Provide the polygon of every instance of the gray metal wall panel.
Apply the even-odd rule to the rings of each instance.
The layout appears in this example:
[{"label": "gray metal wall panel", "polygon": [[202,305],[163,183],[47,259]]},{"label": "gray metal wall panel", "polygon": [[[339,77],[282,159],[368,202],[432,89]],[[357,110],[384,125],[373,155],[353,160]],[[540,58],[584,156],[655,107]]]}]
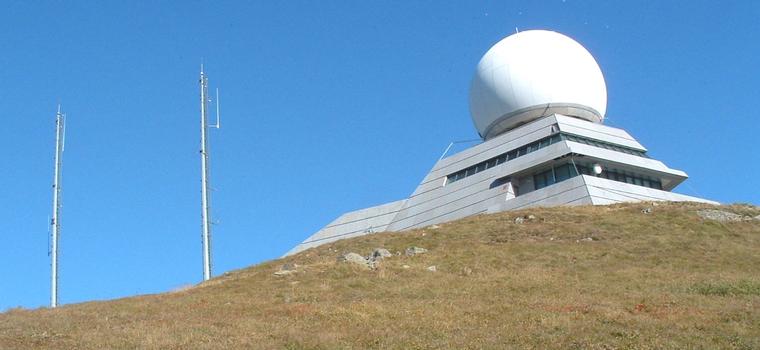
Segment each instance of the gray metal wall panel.
[{"label": "gray metal wall panel", "polygon": [[385,231],[398,212],[405,205],[406,199],[377,206],[363,209],[344,214],[327,226],[317,232],[289,251],[286,255],[291,255],[309,248],[341,239],[356,237],[372,233]]},{"label": "gray metal wall panel", "polygon": [[592,203],[585,183],[582,178],[580,176],[546,187],[489,207],[488,213],[522,209],[532,207],[543,206],[547,207],[552,206],[575,204],[590,204]]},{"label": "gray metal wall panel", "polygon": [[436,164],[420,185],[448,175],[455,172],[522,146],[529,143],[548,136],[552,134],[551,130],[551,126],[555,124],[555,118],[551,116],[529,124],[466,150],[441,160]]},{"label": "gray metal wall panel", "polygon": [[652,173],[661,178],[664,190],[671,190],[688,178],[687,174],[680,170],[670,168],[660,161],[649,158],[645,158],[579,143],[570,141],[566,141],[572,152],[589,156],[598,159],[618,164],[623,169],[642,169],[646,172]]},{"label": "gray metal wall panel", "polygon": [[[564,142],[560,142],[492,168],[445,186],[438,186],[437,188],[411,196],[402,210],[400,210],[393,223],[389,226],[389,230],[395,230],[417,225],[416,222],[422,222],[430,220],[430,211],[435,210],[442,210],[447,213],[453,211],[452,206],[460,206],[465,207],[471,204],[466,202],[467,198],[476,202],[482,200],[481,194],[486,192],[485,197],[493,196],[496,192],[506,197],[506,191],[500,187],[490,189],[491,182],[498,178],[522,171],[536,164],[542,164],[562,155],[567,154],[569,150]],[[449,206],[443,209],[438,209],[444,204]],[[414,217],[423,214],[427,216],[419,218]]]},{"label": "gray metal wall panel", "polygon": [[557,116],[558,125],[561,131],[588,137],[644,151],[647,149],[633,138],[633,137],[623,130],[602,125],[588,122],[569,117],[561,116]]},{"label": "gray metal wall panel", "polygon": [[594,204],[607,204],[620,202],[643,201],[690,201],[714,204],[720,204],[716,202],[672,192],[658,190],[649,188],[611,180],[589,176],[584,176],[588,185],[589,191],[594,200]]}]

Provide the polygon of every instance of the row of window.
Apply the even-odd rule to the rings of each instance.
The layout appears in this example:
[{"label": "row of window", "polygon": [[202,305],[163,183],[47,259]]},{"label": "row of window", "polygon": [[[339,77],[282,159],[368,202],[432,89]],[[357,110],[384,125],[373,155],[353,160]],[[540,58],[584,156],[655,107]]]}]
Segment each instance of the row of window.
[{"label": "row of window", "polygon": [[593,146],[598,147],[629,154],[641,157],[649,158],[648,157],[645,152],[638,150],[625,147],[609,143],[591,139],[570,134],[562,134],[563,140],[567,140],[582,143]]},{"label": "row of window", "polygon": [[570,164],[565,164],[560,166],[556,166],[551,169],[538,173],[533,176],[535,190],[537,190],[548,186],[568,179],[577,176],[579,173],[589,175],[589,169],[585,167],[575,167]]},{"label": "row of window", "polygon": [[516,149],[510,151],[456,172],[447,176],[447,184],[457,181],[508,161],[561,141],[562,139],[560,134],[555,134],[550,136],[533,142]]},{"label": "row of window", "polygon": [[[538,173],[533,176],[535,190],[537,190],[545,187],[568,179],[577,176],[579,172],[584,175],[590,175],[592,170],[588,167],[568,163],[560,166],[556,166],[551,169]],[[605,170],[597,176],[603,178],[615,181],[623,182],[635,185],[647,187],[655,189],[662,190],[662,185],[660,181],[651,178],[617,170]]]},{"label": "row of window", "polygon": [[643,176],[637,175],[627,172],[611,170],[612,171],[604,171],[598,176],[600,177],[612,180],[651,188],[655,189],[662,190],[662,185],[661,181],[653,179]]},{"label": "row of window", "polygon": [[449,184],[501,164],[505,162],[527,154],[561,141],[566,140],[588,144],[594,146],[608,149],[644,157],[647,157],[644,152],[604,142],[570,134],[558,133],[550,136],[530,143],[469,167],[458,171],[447,176],[446,184]]}]

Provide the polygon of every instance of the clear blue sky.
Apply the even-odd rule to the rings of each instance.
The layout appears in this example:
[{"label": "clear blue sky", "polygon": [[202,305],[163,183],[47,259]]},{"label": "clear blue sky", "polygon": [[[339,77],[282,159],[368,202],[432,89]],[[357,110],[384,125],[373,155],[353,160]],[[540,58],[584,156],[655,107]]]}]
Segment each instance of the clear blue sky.
[{"label": "clear blue sky", "polygon": [[621,1],[388,1],[270,1],[6,2],[0,17],[0,94],[4,103],[0,142],[3,158],[0,176],[0,310],[18,306],[32,308],[49,304],[48,218],[51,210],[55,107],[59,99],[68,115],[67,145],[64,159],[60,294],[61,304],[161,292],[201,280],[198,102],[197,74],[204,58],[212,87],[222,88],[222,130],[212,132],[213,215],[219,224],[214,227],[215,274],[278,257],[343,212],[408,197],[450,141],[478,137],[469,118],[468,88],[477,61],[490,46],[516,29],[551,29],[571,36],[588,48],[602,67],[608,87],[608,124],[626,129],[669,166],[687,171],[691,178],[676,191],[726,202],[760,203],[757,103],[760,97],[760,5],[752,1]]}]

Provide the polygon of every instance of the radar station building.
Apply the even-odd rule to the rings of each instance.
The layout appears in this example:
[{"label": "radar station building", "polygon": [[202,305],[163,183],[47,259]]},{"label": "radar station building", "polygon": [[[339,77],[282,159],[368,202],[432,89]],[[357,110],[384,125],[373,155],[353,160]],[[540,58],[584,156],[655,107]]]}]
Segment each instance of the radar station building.
[{"label": "radar station building", "polygon": [[662,162],[648,156],[646,148],[624,130],[603,125],[607,101],[606,85],[600,67],[590,53],[575,40],[556,32],[541,30],[530,30],[510,35],[493,46],[480,60],[471,85],[469,101],[472,120],[483,142],[437,162],[409,198],[344,214],[289,251],[287,255],[336,240],[384,231],[402,231],[450,221],[482,213],[493,213],[539,206],[582,205],[600,205],[637,201],[675,201],[716,202],[670,192],[688,177],[684,171],[670,168]]}]

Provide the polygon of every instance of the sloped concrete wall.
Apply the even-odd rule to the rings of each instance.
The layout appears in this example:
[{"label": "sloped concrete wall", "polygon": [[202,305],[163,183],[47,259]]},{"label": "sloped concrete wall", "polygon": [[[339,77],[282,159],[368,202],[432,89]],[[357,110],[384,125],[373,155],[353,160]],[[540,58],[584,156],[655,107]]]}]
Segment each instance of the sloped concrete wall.
[{"label": "sloped concrete wall", "polygon": [[588,160],[603,160],[608,164],[624,166],[660,178],[667,191],[688,177],[683,171],[668,168],[665,164],[655,159],[645,158],[567,140],[561,141],[451,183],[446,183],[448,175],[561,131],[641,150],[647,150],[631,136],[623,130],[559,115],[553,115],[532,122],[437,162],[408,199],[346,213],[310,237],[287,253],[289,255],[321,244],[381,231],[402,231],[454,220],[482,213],[491,213],[540,206],[603,204],[633,201],[691,201],[715,203],[707,200],[586,175],[578,176],[534,191],[526,183],[519,196],[514,197],[510,187],[495,181],[509,176],[532,180],[530,172],[571,153],[582,155]]},{"label": "sloped concrete wall", "polygon": [[388,226],[407,200],[401,200],[377,206],[363,209],[344,214],[292,249],[285,254],[286,256],[297,253],[306,249],[341,239],[350,238],[378,232],[386,231]]},{"label": "sloped concrete wall", "polygon": [[606,179],[589,176],[584,176],[593,204],[598,205],[603,205],[624,202],[647,201],[688,201],[715,204],[719,204],[718,202],[671,192],[654,189]]}]

